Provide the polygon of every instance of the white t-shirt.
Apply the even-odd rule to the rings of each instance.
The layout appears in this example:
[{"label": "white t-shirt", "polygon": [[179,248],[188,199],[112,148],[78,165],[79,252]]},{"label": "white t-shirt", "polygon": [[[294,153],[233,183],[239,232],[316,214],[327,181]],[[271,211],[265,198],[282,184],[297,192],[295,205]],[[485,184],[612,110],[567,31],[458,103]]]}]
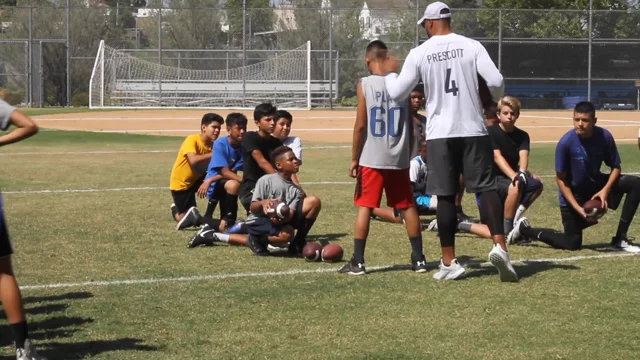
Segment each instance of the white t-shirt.
[{"label": "white t-shirt", "polygon": [[284,139],[283,144],[285,146],[287,146],[291,148],[297,158],[301,161],[302,161],[302,145],[300,137],[290,136]]},{"label": "white t-shirt", "polygon": [[482,44],[477,41],[451,32],[447,35],[434,36],[419,46],[411,50],[404,63],[400,74],[391,73],[385,76],[385,82],[388,93],[395,100],[406,99],[415,85],[422,79],[424,83],[425,91],[427,120],[426,135],[427,140],[443,138],[478,136],[487,135],[479,93],[478,74],[485,79],[493,98],[497,102],[504,92],[504,80]]},{"label": "white t-shirt", "polygon": [[427,168],[426,163],[422,160],[420,156],[415,156],[410,162],[410,167],[409,174],[411,182],[416,184],[415,189],[419,190],[414,192],[414,196],[423,195],[427,195],[426,191],[427,177]]},{"label": "white t-shirt", "polygon": [[0,130],[4,131],[5,130],[9,127],[11,114],[16,110],[16,108],[12,106],[2,99],[0,99]]}]

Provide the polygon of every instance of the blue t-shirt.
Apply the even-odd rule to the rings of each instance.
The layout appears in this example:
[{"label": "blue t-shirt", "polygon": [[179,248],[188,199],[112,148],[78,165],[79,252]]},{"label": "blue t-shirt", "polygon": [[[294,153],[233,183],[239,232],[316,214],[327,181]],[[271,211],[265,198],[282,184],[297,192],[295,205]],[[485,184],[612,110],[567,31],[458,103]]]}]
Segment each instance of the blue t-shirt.
[{"label": "blue t-shirt", "polygon": [[[242,146],[234,147],[229,143],[228,135],[217,139],[213,145],[212,155],[205,178],[210,178],[217,175],[220,175],[222,168],[227,167],[231,170],[235,171],[239,171],[243,169]],[[207,198],[211,199],[217,181],[211,184],[207,192]]]},{"label": "blue t-shirt", "polygon": [[[601,169],[603,162],[610,168],[620,168],[621,161],[614,138],[609,131],[594,125],[593,134],[589,139],[581,138],[573,129],[566,133],[557,144],[555,158],[555,171],[566,173],[569,186],[575,195],[581,197],[589,197],[601,190],[602,184],[601,180],[603,176]],[[567,202],[559,189],[559,206],[568,206]]]}]

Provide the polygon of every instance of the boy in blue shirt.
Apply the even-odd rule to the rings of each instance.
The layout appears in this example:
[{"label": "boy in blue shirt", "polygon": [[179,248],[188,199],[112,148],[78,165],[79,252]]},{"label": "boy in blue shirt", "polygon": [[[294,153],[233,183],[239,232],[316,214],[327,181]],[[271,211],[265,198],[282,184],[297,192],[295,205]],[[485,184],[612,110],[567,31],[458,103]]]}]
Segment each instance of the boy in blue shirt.
[{"label": "boy in blue shirt", "polygon": [[220,229],[226,229],[234,225],[237,219],[238,205],[238,194],[242,177],[236,173],[243,168],[242,145],[243,138],[247,125],[247,119],[242,113],[232,113],[227,116],[225,123],[228,135],[217,139],[214,143],[211,160],[209,164],[207,173],[202,187],[206,189],[206,196],[209,200],[209,204],[205,217],[212,217],[213,212],[218,201],[220,202],[221,221]]},{"label": "boy in blue shirt", "polygon": [[[533,240],[539,240],[559,249],[576,250],[582,248],[582,233],[585,228],[597,224],[597,220],[587,216],[582,206],[588,200],[598,198],[606,208],[616,210],[621,202],[622,197],[626,194],[617,230],[611,241],[611,248],[615,250],[640,253],[640,247],[632,245],[627,232],[640,202],[640,177],[621,174],[621,161],[614,138],[609,131],[596,125],[597,120],[595,108],[591,102],[580,102],[575,106],[573,115],[574,129],[566,133],[560,140],[556,148],[556,179],[559,189],[559,198],[564,234],[544,229],[532,229],[526,219],[517,227],[520,234]],[[612,169],[609,174],[603,174],[600,170],[603,163]]]}]

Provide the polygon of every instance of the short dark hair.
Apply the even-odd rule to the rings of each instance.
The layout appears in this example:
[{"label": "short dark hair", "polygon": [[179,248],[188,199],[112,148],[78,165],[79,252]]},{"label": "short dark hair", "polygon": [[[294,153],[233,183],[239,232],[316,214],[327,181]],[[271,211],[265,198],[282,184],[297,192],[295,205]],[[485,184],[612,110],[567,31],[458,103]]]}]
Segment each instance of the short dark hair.
[{"label": "short dark hair", "polygon": [[290,112],[289,112],[285,110],[278,110],[276,113],[276,120],[281,118],[285,118],[291,122],[292,122],[293,118]]},{"label": "short dark hair", "polygon": [[290,147],[286,146],[280,146],[273,150],[271,154],[271,162],[273,167],[275,168],[276,166],[276,162],[285,154],[293,151]]},{"label": "short dark hair", "polygon": [[366,49],[366,56],[375,58],[379,60],[382,59],[386,58],[387,53],[388,49],[387,45],[384,42],[380,40],[375,40],[370,42]]},{"label": "short dark hair", "polygon": [[201,122],[201,126],[204,125],[208,125],[212,123],[213,122],[217,122],[221,124],[221,125],[224,124],[224,119],[219,115],[215,113],[206,113],[202,118]]},{"label": "short dark hair", "polygon": [[412,90],[411,92],[418,92],[424,95],[424,84],[422,83],[418,83]]},{"label": "short dark hair", "polygon": [[576,113],[585,114],[590,114],[592,118],[595,118],[596,109],[592,102],[587,101],[584,101],[577,103],[574,108],[574,112]]},{"label": "short dark hair", "polygon": [[256,106],[253,113],[254,121],[258,121],[262,118],[266,116],[272,115],[275,116],[277,111],[276,107],[270,103],[263,103]]},{"label": "short dark hair", "polygon": [[225,122],[225,123],[227,127],[231,127],[235,125],[241,126],[245,126],[246,127],[248,120],[244,114],[240,113],[231,113],[227,115]]}]

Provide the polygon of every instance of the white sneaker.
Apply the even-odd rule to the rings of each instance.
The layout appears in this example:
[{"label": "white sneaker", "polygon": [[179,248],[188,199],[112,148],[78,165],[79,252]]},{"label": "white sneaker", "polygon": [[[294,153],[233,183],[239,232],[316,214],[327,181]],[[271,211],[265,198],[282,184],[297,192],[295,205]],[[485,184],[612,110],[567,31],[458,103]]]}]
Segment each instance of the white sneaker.
[{"label": "white sneaker", "polygon": [[512,265],[511,264],[508,252],[504,251],[499,244],[494,244],[493,248],[488,256],[489,261],[498,269],[501,281],[506,282],[518,282],[518,277]]},{"label": "white sneaker", "polygon": [[433,219],[429,224],[427,228],[428,231],[436,231],[438,230],[437,219]]},{"label": "white sneaker", "polygon": [[624,251],[632,253],[640,253],[640,247],[631,243],[630,240],[622,239],[618,241],[617,242],[615,238],[612,240],[611,249],[613,250],[620,251]]},{"label": "white sneaker", "polygon": [[437,280],[452,280],[456,279],[462,275],[466,272],[465,268],[459,264],[458,260],[454,258],[449,266],[445,266],[441,260],[439,267],[439,271],[433,274],[433,278]]},{"label": "white sneaker", "polygon": [[29,339],[27,339],[24,345],[24,349],[17,349],[16,352],[16,359],[19,360],[47,360],[47,359],[39,355]]},{"label": "white sneaker", "polygon": [[505,240],[507,245],[514,244],[519,241],[522,237],[522,233],[521,232],[523,228],[531,227],[530,223],[526,217],[521,217],[515,224],[514,222],[514,226],[511,232],[507,235]]}]

